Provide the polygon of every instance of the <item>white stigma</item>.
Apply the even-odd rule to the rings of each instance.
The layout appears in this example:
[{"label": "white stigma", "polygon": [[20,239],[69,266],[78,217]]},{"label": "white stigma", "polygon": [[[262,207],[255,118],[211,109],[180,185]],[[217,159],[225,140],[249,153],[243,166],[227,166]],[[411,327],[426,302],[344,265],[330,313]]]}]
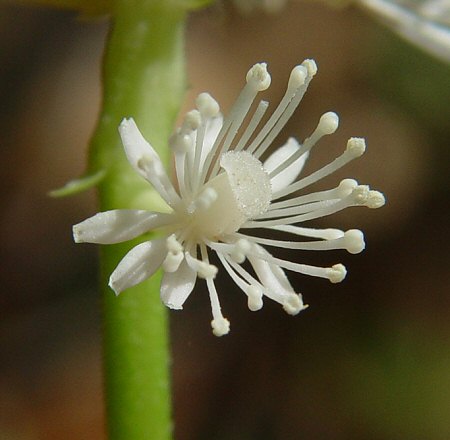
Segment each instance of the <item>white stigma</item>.
[{"label": "white stigma", "polygon": [[225,170],[239,209],[244,216],[249,219],[266,212],[269,207],[271,199],[271,189],[270,180],[268,174],[264,169],[262,163],[252,155],[246,151],[236,152],[230,151],[221,157],[220,164]]}]

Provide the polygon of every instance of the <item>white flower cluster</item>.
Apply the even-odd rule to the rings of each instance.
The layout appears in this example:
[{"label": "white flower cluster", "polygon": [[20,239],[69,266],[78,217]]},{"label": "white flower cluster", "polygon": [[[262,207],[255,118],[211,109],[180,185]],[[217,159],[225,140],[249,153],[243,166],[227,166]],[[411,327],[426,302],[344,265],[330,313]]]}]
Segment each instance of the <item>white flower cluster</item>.
[{"label": "white flower cluster", "polygon": [[[262,246],[306,250],[346,249],[349,253],[360,253],[365,247],[363,234],[360,230],[315,229],[298,225],[353,206],[381,207],[384,203],[384,195],[350,179],[345,179],[332,189],[306,194],[301,191],[364,153],[366,144],[362,138],[350,138],[344,152],[330,163],[303,178],[298,177],[311,150],[322,136],[334,133],[338,126],[338,116],[333,112],[324,113],[313,133],[302,144],[291,138],[262,162],[261,158],[296,109],[317,69],[314,61],[306,60],[292,70],[285,95],[265,124],[261,123],[269,103],[261,100],[253,112],[249,113],[257,94],[270,86],[271,78],[264,63],[254,65],[247,74],[246,84],[227,117],[223,118],[217,102],[207,93],[200,94],[196,101],[196,109],[187,113],[183,123],[170,139],[176,170],[176,184],[169,178],[158,155],[141,134],[133,119],[124,119],[119,128],[126,155],[133,168],[155,188],[171,209],[170,214],[141,210],[114,210],[100,213],[72,227],[75,241],[108,244],[129,240],[151,230],[160,229],[166,235],[137,245],[125,256],[111,275],[109,284],[116,294],[143,281],[161,267],[164,272],[160,292],[163,303],[171,309],[181,309],[194,288],[198,277],[206,280],[212,308],[212,327],[214,335],[221,336],[229,333],[230,323],[222,314],[214,279],[218,270],[210,261],[209,252],[214,252],[233,281],[247,296],[249,310],[261,310],[264,296],[278,302],[288,314],[295,315],[307,307],[289,282],[284,269],[327,279],[334,283],[342,281],[347,273],[342,263],[329,267],[317,267],[276,258]],[[278,240],[260,236],[275,231],[285,233],[290,240]],[[301,235],[306,241],[297,241]]]}]

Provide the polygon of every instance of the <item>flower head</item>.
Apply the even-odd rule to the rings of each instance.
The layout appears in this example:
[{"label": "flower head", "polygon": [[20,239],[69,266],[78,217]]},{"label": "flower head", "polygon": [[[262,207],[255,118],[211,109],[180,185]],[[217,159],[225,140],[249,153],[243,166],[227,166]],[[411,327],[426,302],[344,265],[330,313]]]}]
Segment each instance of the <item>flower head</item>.
[{"label": "flower head", "polygon": [[[346,249],[349,253],[360,253],[365,247],[363,233],[359,230],[317,229],[298,225],[353,206],[381,207],[384,203],[384,195],[350,179],[344,179],[333,189],[305,194],[303,190],[364,153],[366,143],[360,138],[350,138],[344,152],[329,164],[302,178],[298,177],[313,147],[321,137],[336,132],[339,117],[333,112],[324,113],[312,134],[301,143],[291,138],[263,162],[261,158],[296,109],[317,69],[314,61],[306,60],[292,70],[285,95],[266,123],[261,123],[269,104],[261,100],[250,116],[249,112],[258,93],[270,87],[271,78],[264,63],[254,65],[247,74],[246,84],[226,118],[222,117],[218,103],[207,93],[201,93],[196,100],[196,109],[187,113],[183,123],[172,136],[169,143],[174,155],[177,184],[171,182],[158,155],[142,136],[133,119],[122,120],[119,130],[128,160],[135,170],[155,188],[171,209],[170,213],[151,212],[142,210],[115,210],[100,213],[72,227],[75,241],[107,244],[125,241],[151,230],[161,229],[165,236],[136,245],[122,260],[111,275],[109,284],[116,294],[149,278],[160,266],[164,272],[160,292],[163,303],[171,309],[181,309],[194,288],[197,278],[206,279],[212,310],[212,328],[215,335],[220,336],[229,333],[229,322],[222,313],[214,279],[218,270],[210,261],[210,253],[214,253],[237,286],[246,294],[250,311],[259,310],[263,305],[263,298],[267,297],[279,303],[288,314],[295,315],[307,307],[289,282],[283,269],[327,279],[333,283],[341,282],[347,273],[342,263],[328,267],[319,267],[288,261],[275,257],[262,246],[304,250]],[[288,241],[264,237],[264,232],[278,231],[288,235]]]}]

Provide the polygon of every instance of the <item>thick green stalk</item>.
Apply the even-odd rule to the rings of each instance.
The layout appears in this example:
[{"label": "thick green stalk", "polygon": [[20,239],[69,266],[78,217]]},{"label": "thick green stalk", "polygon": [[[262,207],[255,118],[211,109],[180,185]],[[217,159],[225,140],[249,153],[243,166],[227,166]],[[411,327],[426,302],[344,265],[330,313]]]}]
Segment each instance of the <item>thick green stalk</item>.
[{"label": "thick green stalk", "polygon": [[[160,202],[150,185],[133,171],[126,160],[118,134],[118,126],[123,117],[133,117],[146,138],[166,162],[168,157],[167,143],[185,88],[183,42],[185,11],[171,1],[139,0],[123,0],[114,2],[114,21],[104,61],[104,85],[103,106],[98,126],[91,145],[90,164],[91,172],[106,169],[106,176],[99,187],[100,206],[102,211],[113,209],[136,208],[152,210],[158,209]],[[109,440],[163,440],[171,438],[170,399],[168,340],[168,327],[166,311],[159,299],[159,275],[117,296],[107,287],[108,277],[119,261],[136,242],[129,242],[118,245],[104,246],[101,250],[102,281],[104,312],[104,348],[105,392]]]}]

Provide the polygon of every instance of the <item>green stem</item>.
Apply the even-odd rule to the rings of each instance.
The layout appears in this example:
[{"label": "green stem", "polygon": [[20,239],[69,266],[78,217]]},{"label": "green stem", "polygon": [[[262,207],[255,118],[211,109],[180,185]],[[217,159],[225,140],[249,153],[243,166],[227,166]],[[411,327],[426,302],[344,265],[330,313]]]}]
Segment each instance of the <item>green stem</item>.
[{"label": "green stem", "polygon": [[[114,7],[114,22],[104,62],[104,102],[98,126],[91,145],[90,165],[91,171],[106,170],[106,176],[99,187],[101,210],[132,208],[154,210],[158,208],[159,199],[149,185],[132,170],[126,160],[117,130],[120,121],[125,117],[133,117],[145,136],[166,162],[168,157],[167,143],[185,89],[183,36],[186,11],[170,1],[140,0],[116,0]],[[166,311],[159,299],[159,275],[117,296],[107,286],[108,277],[120,260],[136,242],[102,247],[101,260],[104,313],[104,360],[108,434],[110,440],[162,440],[171,438],[170,399],[168,340],[168,327]]]}]

